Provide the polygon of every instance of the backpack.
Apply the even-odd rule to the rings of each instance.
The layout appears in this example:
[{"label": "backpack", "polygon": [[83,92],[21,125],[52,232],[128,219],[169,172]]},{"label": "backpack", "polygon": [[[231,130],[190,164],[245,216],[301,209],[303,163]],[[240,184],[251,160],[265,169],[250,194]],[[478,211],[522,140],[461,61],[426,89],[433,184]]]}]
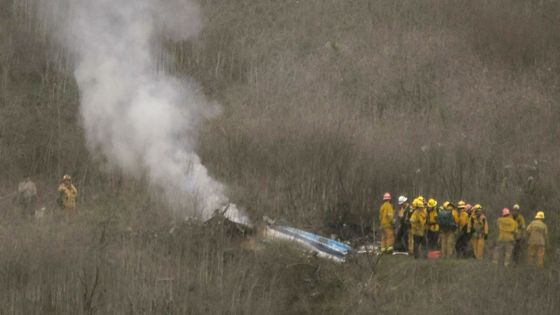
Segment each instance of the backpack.
[{"label": "backpack", "polygon": [[444,210],[439,213],[438,218],[438,225],[439,223],[441,229],[445,231],[451,231],[456,229],[457,227],[453,216],[451,211],[447,210]]}]

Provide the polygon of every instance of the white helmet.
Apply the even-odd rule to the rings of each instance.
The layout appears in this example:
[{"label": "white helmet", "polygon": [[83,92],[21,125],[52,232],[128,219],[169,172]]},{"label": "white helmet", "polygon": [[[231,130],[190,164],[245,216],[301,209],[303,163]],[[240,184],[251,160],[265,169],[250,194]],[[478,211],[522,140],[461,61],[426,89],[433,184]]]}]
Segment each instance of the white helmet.
[{"label": "white helmet", "polygon": [[404,196],[400,196],[398,199],[398,204],[401,205],[405,203],[408,199]]}]

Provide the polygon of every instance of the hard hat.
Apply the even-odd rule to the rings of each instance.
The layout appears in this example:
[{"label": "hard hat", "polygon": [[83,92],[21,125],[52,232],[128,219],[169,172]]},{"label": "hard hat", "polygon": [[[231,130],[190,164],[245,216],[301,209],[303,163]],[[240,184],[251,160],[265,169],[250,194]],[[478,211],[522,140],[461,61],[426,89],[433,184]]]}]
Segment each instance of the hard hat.
[{"label": "hard hat", "polygon": [[437,201],[434,199],[429,199],[428,203],[428,207],[433,208],[437,206]]},{"label": "hard hat", "polygon": [[63,180],[71,180],[71,176],[69,175],[64,175],[63,178]]},{"label": "hard hat", "polygon": [[535,217],[535,219],[541,219],[541,220],[545,219],[545,216],[543,211],[538,211]]},{"label": "hard hat", "polygon": [[519,204],[515,204],[513,207],[514,210],[519,210],[520,208]]},{"label": "hard hat", "polygon": [[443,204],[443,207],[446,208],[450,205],[450,202],[449,201],[445,201]]},{"label": "hard hat", "polygon": [[401,205],[403,204],[408,200],[407,197],[403,196],[399,196],[398,200],[398,204]]},{"label": "hard hat", "polygon": [[425,201],[424,197],[420,195],[420,196],[417,197],[418,200],[424,203]]},{"label": "hard hat", "polygon": [[425,208],[425,206],[424,202],[420,201],[422,200],[417,200],[417,204],[416,204],[415,208],[423,208],[421,209]]},{"label": "hard hat", "polygon": [[465,201],[462,200],[458,202],[458,208],[460,209],[465,208]]},{"label": "hard hat", "polygon": [[475,210],[482,209],[481,205],[480,204],[476,204],[474,207]]},{"label": "hard hat", "polygon": [[502,216],[506,216],[510,214],[510,210],[508,208],[504,208],[502,211]]},{"label": "hard hat", "polygon": [[388,192],[384,194],[383,199],[384,201],[391,200],[391,197],[390,192],[389,194]]}]

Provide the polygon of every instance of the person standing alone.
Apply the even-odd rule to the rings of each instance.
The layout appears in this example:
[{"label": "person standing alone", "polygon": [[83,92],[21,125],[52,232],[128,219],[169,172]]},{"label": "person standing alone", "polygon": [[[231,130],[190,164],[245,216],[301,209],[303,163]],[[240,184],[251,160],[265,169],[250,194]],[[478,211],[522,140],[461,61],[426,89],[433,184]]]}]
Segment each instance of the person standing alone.
[{"label": "person standing alone", "polygon": [[381,241],[381,253],[392,253],[394,244],[394,215],[395,211],[391,202],[391,196],[388,192],[383,195],[383,203],[380,209],[379,214],[380,227],[381,227],[383,235]]},{"label": "person standing alone", "polygon": [[543,211],[538,211],[534,219],[527,228],[528,236],[528,264],[533,265],[536,259],[536,264],[540,267],[544,267],[545,246],[547,241],[548,235],[548,228],[544,222],[545,216]]},{"label": "person standing alone", "polygon": [[61,183],[58,188],[59,196],[57,200],[58,205],[67,213],[65,213],[68,221],[76,215],[76,200],[78,193],[77,189],[72,183],[71,177],[68,175],[64,175]]}]

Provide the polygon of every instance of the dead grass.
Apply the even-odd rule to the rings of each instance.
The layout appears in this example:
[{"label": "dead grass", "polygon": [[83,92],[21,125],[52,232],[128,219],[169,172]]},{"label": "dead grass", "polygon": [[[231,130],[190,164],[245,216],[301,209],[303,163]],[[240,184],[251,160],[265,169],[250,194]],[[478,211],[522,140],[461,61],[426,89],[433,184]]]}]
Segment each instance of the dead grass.
[{"label": "dead grass", "polygon": [[150,229],[119,229],[117,222],[100,221],[84,214],[71,224],[50,221],[0,226],[0,280],[2,284],[0,299],[0,313],[21,314],[141,314],[167,313],[196,314],[288,314],[367,314],[373,312],[385,314],[468,314],[524,314],[531,313],[554,314],[559,302],[556,293],[560,288],[558,262],[551,261],[546,269],[539,270],[522,266],[506,269],[484,262],[468,260],[430,261],[416,261],[408,257],[383,256],[377,264],[372,257],[360,256],[341,264],[310,257],[288,244],[270,242],[258,250],[247,250],[234,238],[228,237],[221,226],[204,226],[186,223],[176,227],[171,234],[169,224],[155,222]]}]

